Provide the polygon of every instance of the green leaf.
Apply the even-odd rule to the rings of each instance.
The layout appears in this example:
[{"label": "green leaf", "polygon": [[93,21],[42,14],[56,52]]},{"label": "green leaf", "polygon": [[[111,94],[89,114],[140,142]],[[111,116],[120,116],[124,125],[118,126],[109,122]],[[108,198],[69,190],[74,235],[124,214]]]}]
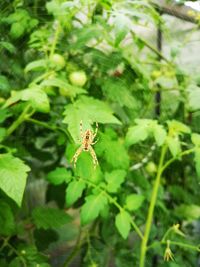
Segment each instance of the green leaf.
[{"label": "green leaf", "polygon": [[81,28],[82,29],[77,29],[71,33],[77,37],[74,40],[74,42],[71,42],[70,47],[70,48],[74,50],[75,49],[83,49],[88,43],[91,39],[94,40],[94,38],[101,38],[102,34],[101,24],[96,24],[92,25],[86,24],[86,26]]},{"label": "green leaf", "polygon": [[38,207],[33,210],[32,215],[33,221],[37,228],[49,229],[50,228],[57,228],[68,223],[72,221],[72,219],[67,213],[62,210],[57,209],[53,208],[45,207]]},{"label": "green leaf", "polygon": [[[98,165],[95,169],[94,166],[94,165],[92,157],[90,153],[85,151],[81,151],[83,152],[79,155],[76,165],[76,167],[74,170],[75,177],[81,177],[82,179],[86,179],[96,184],[98,184],[103,178],[100,167]],[[66,155],[68,160],[71,161],[75,153],[80,146],[81,145],[78,146],[74,144],[69,144],[67,148]]]},{"label": "green leaf", "polygon": [[26,72],[24,73],[30,72],[28,71],[36,70],[36,71],[44,69],[47,67],[48,61],[45,59],[39,59],[41,60],[36,60],[31,62],[27,65],[26,66],[24,71]]},{"label": "green leaf", "polygon": [[189,220],[195,220],[200,218],[200,206],[198,206],[194,204],[189,205],[183,204],[175,208],[174,212],[176,215]]},{"label": "green leaf", "polygon": [[146,124],[144,124],[135,126],[129,128],[126,136],[126,144],[129,146],[137,143],[141,141],[144,141],[148,136],[148,128]]},{"label": "green leaf", "polygon": [[84,89],[77,86],[76,86],[69,84],[67,80],[57,77],[59,78],[51,78],[47,79],[40,84],[43,87],[56,87],[60,88],[61,91],[63,95],[74,98],[76,95],[81,94],[85,94],[87,93]]},{"label": "green leaf", "polygon": [[40,112],[48,113],[50,110],[49,100],[47,94],[39,87],[41,86],[33,85],[32,87],[19,91],[12,91],[11,94],[10,99],[9,97],[3,106],[3,108],[9,107],[11,105],[19,101],[20,100],[25,101],[29,101],[33,108]]},{"label": "green leaf", "polygon": [[115,12],[113,18],[112,16],[114,29],[115,35],[115,46],[118,46],[120,43],[125,37],[129,31],[129,26],[130,28],[132,24],[133,25],[132,19],[131,19],[127,16],[126,15],[121,13],[122,12]]},{"label": "green leaf", "polygon": [[178,121],[174,120],[170,121],[167,121],[168,127],[169,127],[169,131],[172,133],[184,133],[189,134],[191,131],[191,129],[186,125]]},{"label": "green leaf", "polygon": [[9,115],[8,110],[4,109],[0,109],[0,123],[4,122],[6,119],[6,118],[10,116],[10,113]]},{"label": "green leaf", "polygon": [[50,111],[50,107],[48,97],[46,93],[38,86],[33,86],[33,87],[26,89],[22,91],[21,92],[21,100],[24,101],[28,101],[31,103],[32,107],[38,111],[42,112],[47,113]]},{"label": "green leaf", "polygon": [[1,127],[0,128],[0,142],[5,138],[6,134],[6,129]]},{"label": "green leaf", "polygon": [[98,217],[99,214],[107,204],[107,198],[101,193],[97,195],[91,195],[87,197],[86,198],[85,204],[82,206],[81,211],[81,224],[84,225],[89,223]]},{"label": "green leaf", "polygon": [[110,173],[105,173],[105,179],[107,183],[106,188],[107,191],[111,193],[115,193],[119,189],[121,185],[124,181],[126,176],[126,171],[122,170],[118,169],[120,170],[115,170]]},{"label": "green leaf", "polygon": [[200,177],[200,148],[199,147],[195,149],[195,153],[194,158],[196,171],[198,176]]},{"label": "green leaf", "polygon": [[6,76],[2,75],[0,75],[0,88],[1,94],[4,93],[8,93],[9,92],[11,87],[8,80]]},{"label": "green leaf", "polygon": [[138,124],[136,126],[130,127],[126,136],[126,142],[128,146],[138,143],[138,142],[146,140],[148,137],[153,135],[155,139],[158,146],[160,146],[164,143],[166,136],[166,132],[162,125],[159,125],[156,120],[144,119],[137,119],[134,121]]},{"label": "green leaf", "polygon": [[0,123],[4,122],[6,119],[7,118],[11,115],[9,114],[7,109],[0,109]]},{"label": "green leaf", "polygon": [[132,96],[129,88],[128,85],[126,85],[125,81],[121,80],[116,80],[116,78],[111,79],[111,78],[106,80],[105,81],[102,86],[103,91],[106,98],[110,99],[111,101],[119,103],[120,106],[125,106],[132,109],[137,107],[137,102],[133,96]]},{"label": "green leaf", "polygon": [[21,91],[11,91],[11,95],[6,101],[3,106],[3,108],[6,108],[17,102],[21,99]]},{"label": "green leaf", "polygon": [[172,157],[176,157],[176,156],[181,153],[181,146],[180,141],[178,135],[176,135],[172,137],[170,136],[168,136],[166,140],[167,142],[167,144],[171,153],[174,156]]},{"label": "green leaf", "polygon": [[113,167],[117,169],[128,169],[129,165],[129,160],[130,162],[129,156],[125,147],[122,141],[118,139],[117,140],[113,140],[112,136],[111,136],[113,132],[111,129],[106,129],[105,133],[101,133],[99,138],[99,142],[96,145],[95,150],[98,156],[100,156],[108,163]]},{"label": "green leaf", "polygon": [[195,133],[193,133],[191,137],[192,142],[194,145],[199,147],[200,145],[200,135]]},{"label": "green leaf", "polygon": [[159,125],[155,125],[153,129],[153,134],[155,139],[158,146],[162,146],[165,141],[167,133],[166,132],[164,128],[162,127],[164,126]]},{"label": "green leaf", "polygon": [[67,183],[71,180],[72,176],[70,171],[66,170],[66,168],[62,167],[57,167],[57,168],[49,173],[48,173],[47,177],[46,177],[49,182],[55,185],[57,185],[61,184],[65,182]]},{"label": "green leaf", "polygon": [[105,124],[110,123],[117,124],[121,124],[119,120],[112,115],[113,111],[111,110],[107,104],[102,101],[95,99],[91,97],[81,96],[79,99],[72,104],[67,105],[64,113],[65,117],[63,121],[63,122],[68,124],[68,128],[75,142],[79,139],[80,135],[79,124],[82,119],[84,128],[85,129],[91,128],[91,125],[95,122],[103,123]]},{"label": "green leaf", "polygon": [[[22,263],[21,258],[23,254],[23,259],[26,264],[26,266],[33,267],[49,267],[51,266],[47,263],[48,261],[48,256],[47,256],[43,253],[39,252],[36,246],[34,245],[30,245],[26,243],[22,243],[22,242],[17,245],[17,249],[19,256],[14,259],[9,265],[9,267],[22,267]],[[18,264],[18,259],[20,260],[19,265]]]},{"label": "green leaf", "polygon": [[187,91],[188,91],[188,101],[189,103],[188,102],[189,110],[191,111],[195,111],[200,109],[200,87],[194,84],[193,84],[191,85],[190,85]]},{"label": "green leaf", "polygon": [[126,199],[125,206],[128,210],[133,211],[134,211],[140,208],[144,200],[145,199],[143,195],[133,194],[131,194],[127,196]]},{"label": "green leaf", "polygon": [[22,36],[23,35],[25,30],[24,25],[23,26],[20,22],[17,22],[13,23],[10,30],[10,34],[12,38],[16,39]]},{"label": "green leaf", "polygon": [[15,224],[14,217],[12,211],[10,207],[7,203],[2,200],[1,199],[0,206],[0,234],[3,235],[12,235],[14,232],[15,228]]},{"label": "green leaf", "polygon": [[24,191],[26,183],[27,173],[30,169],[27,165],[26,165],[19,159],[15,157],[14,157],[10,154],[1,154],[0,157],[0,188],[11,198],[20,206],[22,201]]},{"label": "green leaf", "polygon": [[66,190],[66,200],[67,206],[70,206],[76,202],[81,196],[86,186],[84,182],[81,180],[75,180],[71,182],[70,182]]},{"label": "green leaf", "polygon": [[128,237],[131,227],[131,222],[130,224],[131,218],[129,213],[125,211],[121,211],[116,217],[115,220],[115,224],[119,232],[124,239],[126,239]]},{"label": "green leaf", "polygon": [[15,47],[12,43],[5,41],[0,41],[0,46],[2,47],[11,53],[15,53],[16,52],[16,48]]}]

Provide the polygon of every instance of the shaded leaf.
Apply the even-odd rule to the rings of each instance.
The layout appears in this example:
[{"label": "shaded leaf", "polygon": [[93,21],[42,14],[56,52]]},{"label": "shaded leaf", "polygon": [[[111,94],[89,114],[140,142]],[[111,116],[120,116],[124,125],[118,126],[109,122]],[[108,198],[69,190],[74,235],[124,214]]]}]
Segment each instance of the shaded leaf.
[{"label": "shaded leaf", "polygon": [[0,234],[3,235],[12,235],[14,233],[15,227],[15,223],[13,214],[11,209],[9,205],[5,202],[1,200],[0,205]]},{"label": "shaded leaf", "polygon": [[132,109],[137,107],[137,102],[133,96],[131,94],[130,90],[123,80],[117,80],[113,78],[114,79],[108,79],[103,83],[102,88],[105,96],[112,101],[115,102],[119,103],[120,106],[125,106]]},{"label": "shaded leaf", "polygon": [[6,134],[6,129],[1,127],[0,128],[0,142],[5,138]]},{"label": "shaded leaf", "polygon": [[33,220],[37,228],[49,229],[50,228],[56,228],[71,222],[72,218],[66,213],[62,210],[57,209],[53,208],[45,207],[38,207],[33,210],[32,215]]},{"label": "shaded leaf", "polygon": [[181,205],[177,207],[176,207],[174,211],[176,215],[186,219],[191,220],[199,219],[200,217],[200,206],[198,206],[194,204],[189,205],[183,204]]},{"label": "shaded leaf", "polygon": [[[125,148],[124,144],[118,139],[119,140],[113,140],[111,135],[109,135],[113,133],[112,132],[111,130],[110,132],[108,128],[103,135],[101,132],[100,136],[99,141],[96,145],[95,152],[96,150],[97,155],[101,156],[103,159],[113,167],[117,169],[128,169],[130,160],[126,149]],[[116,156],[117,154],[117,158]]]},{"label": "shaded leaf", "polygon": [[0,46],[1,46],[5,49],[11,53],[15,53],[16,52],[16,48],[15,47],[12,43],[5,41],[0,41]]},{"label": "shaded leaf", "polygon": [[200,148],[196,148],[195,151],[195,153],[194,158],[196,171],[198,176],[200,177]]}]

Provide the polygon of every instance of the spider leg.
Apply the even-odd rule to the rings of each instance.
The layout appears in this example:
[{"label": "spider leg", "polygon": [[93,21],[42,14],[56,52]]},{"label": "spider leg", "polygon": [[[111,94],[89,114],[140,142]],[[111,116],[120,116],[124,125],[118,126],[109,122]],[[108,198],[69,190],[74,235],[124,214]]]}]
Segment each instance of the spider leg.
[{"label": "spider leg", "polygon": [[99,140],[98,138],[97,140],[91,143],[91,145],[92,145],[96,144]]},{"label": "spider leg", "polygon": [[98,132],[98,123],[96,121],[96,128],[93,135],[93,140],[95,138]]},{"label": "spider leg", "polygon": [[94,167],[95,169],[98,164],[98,162],[95,151],[93,149],[90,145],[89,147],[89,151],[91,155],[93,160]]},{"label": "spider leg", "polygon": [[78,158],[81,153],[83,149],[82,146],[78,148],[73,157],[71,161],[72,162],[74,162],[74,168],[76,168],[76,163],[78,159]]},{"label": "spider leg", "polygon": [[83,138],[83,123],[81,119],[80,124],[80,134],[82,140]]}]

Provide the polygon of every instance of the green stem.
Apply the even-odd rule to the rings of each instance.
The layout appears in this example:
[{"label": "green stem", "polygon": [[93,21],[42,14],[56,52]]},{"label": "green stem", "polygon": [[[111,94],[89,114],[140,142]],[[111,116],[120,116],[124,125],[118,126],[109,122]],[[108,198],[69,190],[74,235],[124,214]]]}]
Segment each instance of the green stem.
[{"label": "green stem", "polygon": [[30,105],[27,105],[24,109],[23,111],[17,119],[17,120],[14,121],[8,129],[7,132],[6,137],[10,136],[16,129],[17,128],[18,128],[21,123],[26,120],[27,116],[28,113],[30,109]]},{"label": "green stem", "polygon": [[63,129],[63,128],[56,126],[51,126],[47,123],[41,121],[28,117],[27,119],[26,117],[26,121],[30,122],[43,127],[53,131],[59,131],[64,133],[70,141],[71,142],[73,142],[73,140],[69,132],[68,131]]},{"label": "green stem", "polygon": [[147,219],[146,223],[144,236],[142,240],[141,248],[140,263],[140,267],[144,267],[145,265],[145,260],[146,256],[147,246],[148,241],[152,223],[154,210],[156,202],[161,177],[162,173],[163,165],[164,160],[167,149],[167,145],[165,144],[162,148],[158,169],[152,192],[150,204],[148,212]]},{"label": "green stem", "polygon": [[[170,239],[170,244],[175,245],[177,246],[186,248],[200,252],[200,246],[196,246],[180,242],[172,241]],[[160,242],[163,244],[167,244],[167,241],[162,241],[164,242]]]},{"label": "green stem", "polygon": [[26,261],[22,255],[20,254],[21,253],[16,250],[18,249],[15,249],[15,247],[11,245],[11,244],[7,242],[6,246],[7,244],[7,248],[8,246],[13,252],[14,253],[18,256],[21,261],[23,265],[23,267],[27,267]]},{"label": "green stem", "polygon": [[[95,184],[90,181],[85,179],[80,178],[78,178],[82,180],[94,188],[98,189],[99,190],[108,198],[110,202],[114,204],[119,210],[120,212],[124,211],[124,208],[112,197],[103,189],[99,186]],[[136,224],[132,218],[131,219],[131,224],[134,229],[141,239],[143,239],[143,235],[139,228]]]},{"label": "green stem", "polygon": [[161,243],[165,242],[167,237],[173,230],[173,226],[169,228],[164,235],[161,241]]},{"label": "green stem", "polygon": [[138,39],[147,47],[158,56],[170,65],[172,65],[172,61],[171,63],[163,54],[150,44],[146,41],[137,35],[136,36],[135,32],[132,31],[131,33],[133,37],[136,37]]},{"label": "green stem", "polygon": [[52,71],[48,71],[50,72],[46,72],[38,77],[37,77],[30,83],[32,84],[36,84],[41,81],[45,79],[46,78],[47,78],[53,74],[55,73]]},{"label": "green stem", "polygon": [[175,157],[174,157],[167,161],[163,167],[162,168],[162,172],[172,163],[176,160],[183,156],[187,155],[194,152],[195,150],[195,148],[191,148],[193,149],[189,149],[182,152]]},{"label": "green stem", "polygon": [[81,239],[81,232],[82,234],[81,230],[80,230],[77,240],[76,244],[71,253],[67,258],[64,263],[63,266],[64,267],[70,266],[69,265],[73,259],[77,254],[79,251],[81,247],[82,240]]},{"label": "green stem", "polygon": [[59,24],[56,25],[56,29],[53,41],[50,52],[50,56],[49,56],[50,58],[50,60],[53,55],[55,51],[56,46],[58,39],[60,31],[60,25],[58,21],[56,22]]}]

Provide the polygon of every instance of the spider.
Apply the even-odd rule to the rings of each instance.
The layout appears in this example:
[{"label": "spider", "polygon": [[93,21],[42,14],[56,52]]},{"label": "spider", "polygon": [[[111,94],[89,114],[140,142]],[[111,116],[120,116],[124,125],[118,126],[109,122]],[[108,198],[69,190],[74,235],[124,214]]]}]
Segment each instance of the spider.
[{"label": "spider", "polygon": [[81,120],[80,122],[80,131],[81,141],[80,139],[81,145],[77,150],[72,159],[72,162],[74,162],[74,168],[76,168],[76,163],[80,154],[83,152],[81,151],[86,151],[90,153],[92,157],[94,166],[95,169],[98,164],[98,162],[94,149],[91,147],[98,142],[93,140],[96,136],[98,131],[98,124],[96,121],[96,128],[94,132],[92,130],[88,129],[84,132],[83,131],[83,125]]}]

